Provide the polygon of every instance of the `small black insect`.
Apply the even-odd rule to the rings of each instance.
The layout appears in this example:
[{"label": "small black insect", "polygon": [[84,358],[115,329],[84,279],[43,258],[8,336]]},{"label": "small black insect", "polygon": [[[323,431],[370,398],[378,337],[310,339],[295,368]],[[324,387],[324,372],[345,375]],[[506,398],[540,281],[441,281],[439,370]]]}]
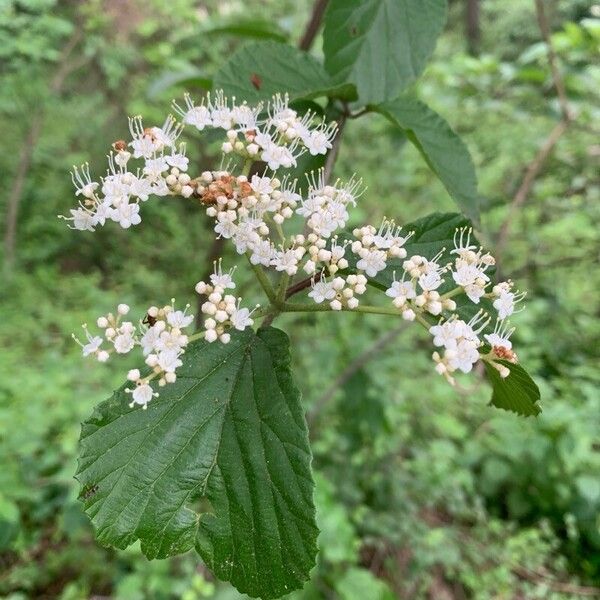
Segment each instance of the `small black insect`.
[{"label": "small black insect", "polygon": [[146,314],[146,315],[142,321],[143,324],[148,324],[151,328],[157,322],[157,318],[152,316],[148,314]]}]

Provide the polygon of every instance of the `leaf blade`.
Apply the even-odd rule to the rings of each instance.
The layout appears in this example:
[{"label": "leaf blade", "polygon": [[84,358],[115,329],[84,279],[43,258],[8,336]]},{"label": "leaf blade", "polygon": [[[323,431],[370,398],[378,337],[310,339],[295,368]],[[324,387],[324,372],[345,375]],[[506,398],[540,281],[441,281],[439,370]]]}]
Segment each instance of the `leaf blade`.
[{"label": "leaf blade", "polygon": [[[150,558],[161,558],[195,548],[219,577],[230,580],[239,590],[254,596],[275,597],[302,586],[315,562],[317,533],[312,496],[314,486],[310,469],[310,447],[299,394],[290,375],[288,336],[271,328],[257,336],[252,332],[235,335],[228,346],[198,342],[190,345],[177,379],[145,411],[127,408],[128,397],[122,389],[100,406],[82,427],[82,450],[77,476],[83,488],[86,512],[91,516],[100,542],[123,548],[140,538],[143,552]],[[204,498],[213,505],[214,515],[194,511],[194,504]],[[85,490],[95,489],[93,496],[85,498]]]},{"label": "leaf blade", "polygon": [[542,410],[538,403],[540,399],[540,391],[534,381],[520,364],[511,363],[505,360],[495,360],[509,369],[510,373],[507,378],[502,378],[496,368],[485,362],[485,369],[492,386],[492,397],[489,404],[498,408],[516,413],[526,417],[539,415]]},{"label": "leaf blade", "polygon": [[330,95],[345,97],[351,97],[353,93],[351,86],[338,84],[332,80],[319,61],[310,55],[290,45],[269,41],[250,43],[237,50],[225,64],[216,73],[214,79],[214,89],[224,89],[226,94],[251,103],[267,100],[276,93],[288,93],[291,100],[301,98],[308,99]]},{"label": "leaf blade", "polygon": [[323,49],[325,56],[325,69],[340,81],[354,83],[357,87],[358,95],[362,103],[378,103],[394,98],[419,76],[435,47],[436,41],[444,26],[446,19],[446,0],[331,0],[326,14],[323,37]]},{"label": "leaf blade", "polygon": [[443,118],[417,99],[407,95],[403,95],[395,100],[372,108],[383,115],[406,134],[408,138],[419,151],[431,169],[439,178],[450,195],[466,215],[472,219],[477,220],[479,215],[476,171],[467,146]]}]

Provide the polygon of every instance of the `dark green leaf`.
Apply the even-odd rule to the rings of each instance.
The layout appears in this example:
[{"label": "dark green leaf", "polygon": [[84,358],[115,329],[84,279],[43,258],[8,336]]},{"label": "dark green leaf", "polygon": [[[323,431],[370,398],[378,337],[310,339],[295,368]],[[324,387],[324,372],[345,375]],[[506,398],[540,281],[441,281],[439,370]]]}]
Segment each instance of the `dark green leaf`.
[{"label": "dark green leaf", "polygon": [[420,75],[435,46],[437,38],[444,26],[446,18],[446,0],[330,0],[325,19],[323,48],[326,68],[337,81],[355,83],[361,103],[378,103],[394,98]]},{"label": "dark green leaf", "polygon": [[458,135],[454,132],[443,118],[421,102],[409,96],[405,95],[390,102],[372,108],[385,116],[404,131],[411,142],[415,145],[430,167],[442,182],[450,195],[465,214],[474,220],[478,220],[478,198],[476,172],[468,148]]},{"label": "dark green leaf", "polygon": [[226,94],[251,103],[267,99],[276,93],[288,93],[292,100],[300,98],[307,99],[325,96],[351,97],[354,90],[353,86],[334,83],[321,64],[313,57],[292,46],[269,41],[251,43],[237,50],[233,55],[217,72],[214,79],[214,89],[224,89]]},{"label": "dark green leaf", "polygon": [[487,362],[484,363],[488,377],[491,382],[493,390],[490,404],[502,409],[514,412],[524,416],[536,416],[542,411],[538,403],[540,399],[540,393],[538,387],[521,365],[498,359],[497,362],[507,367],[511,371],[508,377],[502,378],[497,370]]},{"label": "dark green leaf", "polygon": [[315,562],[317,530],[315,520],[310,450],[300,396],[291,376],[288,337],[280,331],[272,328],[233,335],[230,344],[195,342],[189,346],[176,382],[162,389],[160,397],[152,401],[146,410],[128,408],[129,395],[122,389],[100,405],[83,425],[78,474],[86,510],[102,543],[124,548],[139,538],[143,553],[150,558],[162,558],[195,548],[218,578],[231,581],[241,592],[265,598],[278,597],[302,586]]}]

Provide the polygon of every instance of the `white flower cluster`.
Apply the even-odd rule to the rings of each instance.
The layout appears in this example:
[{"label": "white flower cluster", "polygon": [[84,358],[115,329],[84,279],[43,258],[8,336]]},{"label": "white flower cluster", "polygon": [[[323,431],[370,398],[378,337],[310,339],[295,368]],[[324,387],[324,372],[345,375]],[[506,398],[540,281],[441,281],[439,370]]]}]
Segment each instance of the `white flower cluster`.
[{"label": "white flower cluster", "polygon": [[316,119],[310,111],[301,116],[289,106],[289,97],[276,94],[266,108],[266,117],[260,118],[264,107],[263,103],[250,107],[246,103],[236,104],[235,98],[227,99],[222,92],[216,92],[211,98],[210,94],[197,106],[188,94],[184,97],[185,106],[180,106],[177,102],[173,102],[174,109],[182,117],[183,123],[191,125],[200,131],[210,128],[224,129],[228,140],[222,144],[223,154],[235,153],[244,157],[263,161],[267,163],[270,169],[288,168],[296,166],[298,157],[307,151],[312,155],[325,154],[331,147],[337,128],[335,123],[329,125]]},{"label": "white flower cluster", "polygon": [[[223,153],[235,153],[245,158],[265,161],[272,170],[296,166],[296,159],[306,151],[314,155],[327,153],[336,132],[336,125],[318,121],[310,111],[301,117],[289,105],[288,97],[276,95],[267,107],[267,116],[261,119],[263,104],[251,107],[245,103],[236,104],[234,98],[230,102],[220,91],[213,96],[209,96],[197,107],[189,96],[185,96],[185,108],[173,102],[174,109],[183,117],[183,123],[178,123],[170,114],[161,127],[145,127],[140,116],[129,118],[130,141],[119,140],[112,145],[106,176],[97,181],[92,180],[88,163],[72,169],[72,179],[77,196],[82,196],[78,207],[70,210],[70,217],[62,216],[75,229],[92,231],[109,220],[117,222],[124,228],[141,223],[140,202],[144,202],[152,195],[158,196],[177,195],[188,198],[195,192],[191,176],[187,173],[189,162],[184,144],[176,145],[186,123],[200,130],[211,127],[225,129],[228,141],[223,144]],[[132,158],[144,161],[134,172],[127,169]]]},{"label": "white flower cluster", "polygon": [[201,310],[207,317],[204,322],[204,339],[209,342],[220,341],[224,343],[230,342],[230,334],[227,330],[234,329],[240,331],[252,326],[254,322],[251,316],[254,311],[240,307],[241,299],[225,293],[226,289],[234,289],[236,286],[232,278],[233,268],[227,274],[222,271],[221,260],[217,265],[216,262],[214,272],[210,277],[210,284],[203,281],[198,282],[195,287],[197,294],[207,295],[207,301],[202,304]]},{"label": "white flower cluster", "polygon": [[[127,228],[140,222],[139,205],[151,196],[177,195],[199,202],[214,221],[215,236],[230,240],[238,254],[246,254],[275,309],[284,311],[287,296],[307,288],[309,298],[320,307],[309,305],[309,310],[384,312],[423,324],[434,337],[436,370],[453,383],[455,371],[468,373],[482,357],[507,377],[508,369],[496,360],[517,361],[509,339],[513,332],[507,320],[524,296],[508,281],[492,286],[489,274],[496,261],[473,242],[471,228],[456,229],[453,248],[447,253],[445,248],[431,258],[408,252],[413,234],[385,217],[378,228],[371,225],[355,228],[352,237],[342,233],[349,220],[349,212],[362,192],[362,181],[353,177],[347,182],[328,183],[324,170],[309,174],[306,194],[301,194],[296,180],[265,172],[249,176],[252,164],[262,160],[272,171],[293,167],[302,153],[324,154],[331,148],[337,125],[328,125],[309,112],[301,116],[290,106],[287,96],[276,95],[266,106],[237,103],[218,92],[197,104],[186,94],[184,104],[172,103],[182,122],[169,115],[161,127],[144,127],[140,116],[129,119],[130,141],[115,141],[108,156],[107,176],[93,182],[88,165],[73,169],[72,178],[80,204],[66,219],[72,229],[93,230],[110,219]],[[136,369],[127,377],[137,385],[131,391],[133,403],[145,406],[156,394],[148,382],[156,378],[160,386],[173,382],[189,337],[181,331],[193,322],[193,316],[170,305],[162,308],[151,307],[139,327],[121,319],[129,310],[125,304],[97,321],[105,336],[92,336],[85,327],[87,343],[80,343],[84,354],[105,362],[113,352],[123,354],[140,345],[151,373],[143,378]],[[208,282],[197,282],[196,291],[207,298],[200,308],[205,318],[203,331],[193,336],[228,344],[232,332],[252,327],[254,310],[241,307],[241,299],[234,296],[233,270],[223,273],[220,260]],[[177,142],[186,124],[202,131],[209,128],[225,130],[222,153],[230,161],[219,170],[189,175],[185,144]],[[360,305],[370,279],[376,279],[393,264],[396,270],[386,292],[394,308]],[[492,306],[497,315],[491,317],[482,309],[470,319],[463,319],[455,301],[458,295],[479,306]],[[280,275],[276,290],[263,268]],[[309,277],[288,287],[290,279],[302,271]],[[129,171],[131,161],[139,159],[144,163]],[[285,232],[294,219],[297,233]],[[493,332],[487,327],[494,317],[496,322]],[[488,353],[481,349],[486,343],[492,348]]]},{"label": "white flower cluster", "polygon": [[[125,390],[133,395],[131,406],[138,404],[145,408],[150,400],[158,395],[148,383],[156,378],[160,387],[176,381],[176,369],[182,365],[181,357],[190,339],[182,330],[192,324],[194,316],[187,313],[188,305],[184,311],[176,310],[173,302],[161,308],[154,306],[149,308],[145,317],[137,326],[129,321],[122,321],[122,317],[129,313],[129,305],[119,304],[116,315],[109,313],[98,318],[97,325],[104,333],[104,339],[100,336],[91,336],[86,325],[83,326],[87,339],[87,344],[83,343],[73,336],[82,348],[83,356],[95,356],[100,363],[107,361],[111,353],[126,354],[137,346],[141,348],[146,363],[151,369],[150,375],[142,377],[137,369],[129,371],[127,379],[136,384],[134,388]],[[102,345],[105,340],[113,347],[103,350]]]},{"label": "white flower cluster", "polygon": [[[497,368],[503,378],[509,375],[509,370],[502,364],[493,361],[494,357],[516,363],[516,357],[509,339],[514,330],[505,319],[514,313],[516,305],[526,294],[512,291],[513,285],[510,281],[498,284],[489,292],[485,290],[491,283],[486,271],[496,263],[493,257],[471,243],[471,228],[461,228],[456,230],[454,237],[454,247],[449,253],[455,256],[454,263],[439,264],[445,249],[429,261],[421,256],[413,256],[403,263],[404,274],[401,281],[395,281],[385,294],[393,298],[393,305],[402,310],[404,318],[413,319],[420,310],[436,316],[446,312],[438,324],[429,328],[434,345],[444,349],[443,355],[436,351],[433,355],[437,371],[454,384],[452,373],[458,370],[468,374],[474,365],[481,357],[480,349],[486,341],[491,347],[491,364]],[[457,305],[451,297],[463,292],[472,303],[479,304],[482,297],[493,300],[492,305],[497,312],[496,323],[493,332],[481,335],[493,318],[482,309],[467,322],[454,313]],[[441,295],[437,290],[451,281],[443,278],[446,273],[450,273],[452,284],[458,286]]]}]

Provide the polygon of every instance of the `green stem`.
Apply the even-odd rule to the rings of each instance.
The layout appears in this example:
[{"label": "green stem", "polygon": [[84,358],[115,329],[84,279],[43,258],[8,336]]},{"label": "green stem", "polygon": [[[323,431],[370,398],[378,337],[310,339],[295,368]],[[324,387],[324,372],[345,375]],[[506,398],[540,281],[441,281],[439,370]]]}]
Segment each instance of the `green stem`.
[{"label": "green stem", "polygon": [[444,301],[443,300],[451,298],[462,293],[463,289],[463,288],[459,286],[440,296],[440,300]]},{"label": "green stem", "polygon": [[327,303],[317,304],[289,303],[284,303],[282,307],[282,312],[351,312],[375,314],[380,314],[397,316],[401,316],[402,313],[397,309],[390,307],[383,307],[368,305],[360,305],[353,309],[344,306],[341,311],[334,311]]},{"label": "green stem", "polygon": [[252,158],[246,158],[244,162],[241,173],[242,175],[247,177],[249,174],[251,170],[252,165],[254,161]]},{"label": "green stem", "polygon": [[280,280],[278,289],[277,294],[277,301],[280,303],[284,303],[286,295],[288,284],[290,280],[290,276],[284,272]]},{"label": "green stem", "polygon": [[273,287],[269,279],[260,265],[254,265],[250,260],[250,253],[246,251],[246,256],[250,265],[256,276],[260,284],[268,298],[271,304],[278,304],[277,296]]}]

